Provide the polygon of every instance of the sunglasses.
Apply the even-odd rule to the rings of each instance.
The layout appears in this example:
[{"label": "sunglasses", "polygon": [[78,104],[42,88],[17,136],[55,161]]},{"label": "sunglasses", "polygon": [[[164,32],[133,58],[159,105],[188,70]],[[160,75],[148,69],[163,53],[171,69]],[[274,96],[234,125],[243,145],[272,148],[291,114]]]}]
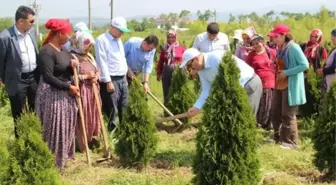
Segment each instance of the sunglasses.
[{"label": "sunglasses", "polygon": [[26,19],[24,20],[28,20],[29,23],[32,24],[36,21],[34,19],[29,21],[30,20]]}]

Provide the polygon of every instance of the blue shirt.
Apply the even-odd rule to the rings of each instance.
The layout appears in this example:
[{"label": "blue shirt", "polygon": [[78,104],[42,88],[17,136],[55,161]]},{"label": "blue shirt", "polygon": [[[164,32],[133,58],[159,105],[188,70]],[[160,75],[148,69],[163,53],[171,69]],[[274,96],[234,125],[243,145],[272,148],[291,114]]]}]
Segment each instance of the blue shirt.
[{"label": "blue shirt", "polygon": [[97,65],[101,72],[101,81],[104,82],[111,82],[111,77],[109,76],[122,76],[126,75],[128,69],[126,61],[125,54],[121,39],[116,39],[108,32],[106,32],[98,37],[96,40],[95,47],[95,53]]},{"label": "blue shirt", "polygon": [[[195,108],[201,109],[205,103],[210,93],[211,87],[211,85],[215,78],[218,73],[219,64],[222,62],[222,58],[225,54],[225,52],[213,51],[214,52],[204,53],[204,69],[198,72],[202,88],[202,90],[201,94],[194,105]],[[252,78],[255,73],[254,74],[254,69],[247,64],[245,62],[234,56],[237,66],[240,70],[240,77],[239,82],[242,87],[244,87],[247,82]]]},{"label": "blue shirt", "polygon": [[155,54],[155,49],[149,52],[144,52],[141,47],[142,42],[144,39],[136,37],[132,37],[124,43],[125,54],[127,62],[128,67],[134,72],[136,73],[141,72],[147,73],[148,74],[152,72],[154,56]]}]

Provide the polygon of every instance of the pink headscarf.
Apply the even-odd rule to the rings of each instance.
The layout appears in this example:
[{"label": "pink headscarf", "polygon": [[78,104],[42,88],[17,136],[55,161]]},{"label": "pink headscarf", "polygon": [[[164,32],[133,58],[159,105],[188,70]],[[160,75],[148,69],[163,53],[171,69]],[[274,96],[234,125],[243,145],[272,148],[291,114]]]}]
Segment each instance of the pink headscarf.
[{"label": "pink headscarf", "polygon": [[168,43],[168,42],[163,46],[163,50],[167,53],[167,63],[168,65],[174,60],[176,55],[175,52],[175,48],[179,46],[179,43],[177,39],[177,32],[174,30],[170,29],[167,33],[167,36],[171,34],[175,36],[175,42],[171,44]]},{"label": "pink headscarf", "polygon": [[311,32],[310,36],[317,36],[318,38],[317,37],[317,42],[315,43],[312,42],[310,38],[306,45],[305,54],[307,58],[315,59],[316,55],[316,50],[320,45],[322,42],[322,36],[323,34],[321,30],[319,29],[315,29]]}]

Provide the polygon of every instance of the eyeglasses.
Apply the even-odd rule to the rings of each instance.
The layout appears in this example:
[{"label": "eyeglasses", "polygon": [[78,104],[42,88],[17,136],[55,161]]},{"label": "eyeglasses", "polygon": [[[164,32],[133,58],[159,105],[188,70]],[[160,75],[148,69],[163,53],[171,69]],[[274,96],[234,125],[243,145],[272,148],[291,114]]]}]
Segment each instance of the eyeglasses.
[{"label": "eyeglasses", "polygon": [[318,36],[310,36],[310,38],[318,38]]}]

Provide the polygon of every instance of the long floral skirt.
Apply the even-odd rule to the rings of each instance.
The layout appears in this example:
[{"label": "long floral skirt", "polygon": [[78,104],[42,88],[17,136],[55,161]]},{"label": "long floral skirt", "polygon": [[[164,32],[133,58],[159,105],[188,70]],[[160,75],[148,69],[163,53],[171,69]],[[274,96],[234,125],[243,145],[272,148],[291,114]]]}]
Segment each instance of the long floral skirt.
[{"label": "long floral skirt", "polygon": [[65,164],[67,159],[74,158],[75,150],[75,127],[77,123],[77,115],[78,109],[76,103],[75,97],[69,95],[68,91],[60,90],[53,87],[46,83],[41,79],[40,83],[37,90],[36,101],[35,106],[35,110],[43,125],[43,138],[47,143],[49,148],[52,152],[54,154],[56,166],[63,171]]}]

